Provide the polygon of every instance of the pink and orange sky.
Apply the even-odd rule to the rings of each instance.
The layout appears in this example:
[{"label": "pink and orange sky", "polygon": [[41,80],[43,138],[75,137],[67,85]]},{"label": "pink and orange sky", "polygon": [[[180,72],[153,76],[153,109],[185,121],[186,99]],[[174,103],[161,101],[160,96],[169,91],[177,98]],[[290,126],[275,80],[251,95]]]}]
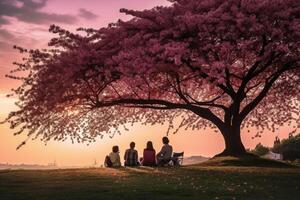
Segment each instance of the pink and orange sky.
[{"label": "pink and orange sky", "polygon": [[[50,24],[56,24],[73,31],[79,27],[86,27],[99,28],[119,19],[129,19],[130,17],[118,12],[120,8],[126,8],[139,10],[148,9],[160,5],[170,5],[170,2],[163,0],[52,0],[0,0],[0,121],[3,120],[10,111],[15,109],[14,103],[15,99],[6,97],[11,88],[15,87],[20,83],[4,77],[13,67],[12,62],[20,60],[21,56],[11,47],[16,44],[28,48],[41,48],[45,47],[52,36],[48,31]],[[152,140],[157,151],[161,146],[161,137],[165,135],[168,127],[154,126],[148,126],[136,125],[121,135],[118,135],[111,139],[105,138],[89,145],[75,144],[68,142],[49,142],[46,145],[38,140],[29,142],[19,150],[15,149],[26,137],[25,135],[21,136],[13,136],[13,131],[5,124],[0,126],[0,163],[11,163],[46,164],[55,160],[60,166],[65,165],[87,166],[92,164],[95,158],[98,162],[102,162],[105,155],[109,153],[113,145],[119,145],[122,157],[125,150],[131,141],[135,141],[137,149],[140,153],[148,140]],[[175,151],[185,151],[186,156],[195,155],[212,156],[217,153],[221,152],[224,147],[223,139],[220,134],[207,130],[189,131],[181,130],[176,134],[169,137],[173,146]],[[288,130],[283,127],[281,131],[277,133],[264,133],[261,138],[250,139],[255,133],[242,133],[242,140],[247,148],[254,148],[258,141],[269,146],[273,145],[274,138],[279,134],[280,139],[287,136]]]}]

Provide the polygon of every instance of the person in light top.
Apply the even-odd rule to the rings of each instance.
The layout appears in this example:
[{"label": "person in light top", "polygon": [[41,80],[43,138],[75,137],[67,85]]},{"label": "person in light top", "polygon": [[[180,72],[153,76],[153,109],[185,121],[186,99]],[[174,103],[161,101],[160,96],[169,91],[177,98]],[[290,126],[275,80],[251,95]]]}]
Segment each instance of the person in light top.
[{"label": "person in light top", "polygon": [[114,146],[112,147],[112,151],[109,155],[110,160],[112,165],[111,167],[120,167],[121,165],[120,157],[119,152],[119,148],[118,146]]},{"label": "person in light top", "polygon": [[157,164],[158,166],[162,166],[169,163],[170,162],[172,157],[173,149],[171,145],[169,145],[169,139],[166,137],[164,137],[162,138],[163,146],[161,150],[156,156],[157,160]]}]

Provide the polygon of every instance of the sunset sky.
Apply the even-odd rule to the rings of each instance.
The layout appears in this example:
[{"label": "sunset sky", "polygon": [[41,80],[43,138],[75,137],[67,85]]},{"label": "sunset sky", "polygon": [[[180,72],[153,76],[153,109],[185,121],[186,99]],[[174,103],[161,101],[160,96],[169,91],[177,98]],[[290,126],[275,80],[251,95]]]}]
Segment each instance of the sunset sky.
[{"label": "sunset sky", "polygon": [[[130,17],[118,12],[120,8],[124,8],[141,10],[150,8],[160,5],[169,5],[170,3],[165,0],[69,0],[0,0],[0,121],[3,120],[10,111],[15,109],[14,103],[15,99],[11,98],[6,98],[6,94],[10,93],[11,88],[15,87],[20,83],[4,77],[13,67],[12,62],[21,59],[20,55],[12,48],[14,44],[32,49],[37,48],[44,48],[52,36],[48,31],[50,24],[56,24],[73,31],[79,27],[88,27],[99,28],[119,19],[129,19]],[[85,166],[91,165],[95,158],[98,162],[102,162],[105,155],[109,153],[113,145],[119,145],[122,157],[125,150],[131,141],[136,141],[137,150],[141,153],[148,140],[152,140],[156,149],[159,150],[161,146],[161,137],[165,136],[168,127],[135,125],[128,131],[116,136],[112,139],[108,137],[89,145],[75,144],[68,142],[50,142],[46,145],[38,140],[29,142],[19,150],[15,149],[26,137],[26,135],[18,136],[13,136],[12,132],[6,124],[0,126],[0,163],[9,163],[18,164],[22,163],[35,164],[46,164],[55,160],[59,165],[64,166],[68,165]],[[175,135],[170,135],[170,140],[176,152],[184,151],[187,156],[194,155],[212,156],[217,153],[221,152],[224,147],[223,140],[220,134],[207,130],[189,131],[182,130]],[[275,136],[282,138],[287,137],[288,129],[283,128],[277,133],[264,133],[261,138],[250,139],[255,133],[243,133],[242,136],[246,148],[254,148],[259,141],[265,145],[272,146]]]}]

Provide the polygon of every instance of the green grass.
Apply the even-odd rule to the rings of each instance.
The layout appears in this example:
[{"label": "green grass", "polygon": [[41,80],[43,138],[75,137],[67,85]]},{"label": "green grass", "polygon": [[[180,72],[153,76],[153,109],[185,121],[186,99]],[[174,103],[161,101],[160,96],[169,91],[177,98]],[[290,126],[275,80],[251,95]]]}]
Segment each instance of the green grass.
[{"label": "green grass", "polygon": [[103,168],[83,169],[40,170],[4,170],[0,171],[0,200],[7,200],[30,199],[44,200],[53,199],[57,200],[68,199],[103,199],[107,200],[112,199],[141,199],[145,200],[166,199],[246,199],[287,199],[291,200],[300,198],[300,168],[294,168],[243,167],[231,166],[205,166],[197,165],[177,168],[133,168],[107,169]]},{"label": "green grass", "polygon": [[267,167],[292,168],[297,167],[295,164],[293,165],[286,162],[268,159],[253,155],[245,155],[247,156],[239,157],[215,157],[204,162],[199,164],[201,166],[244,166]]}]

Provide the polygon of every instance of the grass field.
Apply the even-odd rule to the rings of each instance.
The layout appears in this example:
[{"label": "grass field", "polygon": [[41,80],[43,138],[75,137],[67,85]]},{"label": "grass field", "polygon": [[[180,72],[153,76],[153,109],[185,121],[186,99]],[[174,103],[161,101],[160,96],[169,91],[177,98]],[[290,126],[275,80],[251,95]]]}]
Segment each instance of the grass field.
[{"label": "grass field", "polygon": [[286,199],[293,200],[300,199],[300,168],[294,168],[247,167],[227,166],[210,166],[196,165],[177,168],[128,168],[112,169],[102,168],[80,169],[40,170],[4,170],[0,171],[0,200],[28,199],[32,200],[61,199],[138,199],[211,199]]}]

